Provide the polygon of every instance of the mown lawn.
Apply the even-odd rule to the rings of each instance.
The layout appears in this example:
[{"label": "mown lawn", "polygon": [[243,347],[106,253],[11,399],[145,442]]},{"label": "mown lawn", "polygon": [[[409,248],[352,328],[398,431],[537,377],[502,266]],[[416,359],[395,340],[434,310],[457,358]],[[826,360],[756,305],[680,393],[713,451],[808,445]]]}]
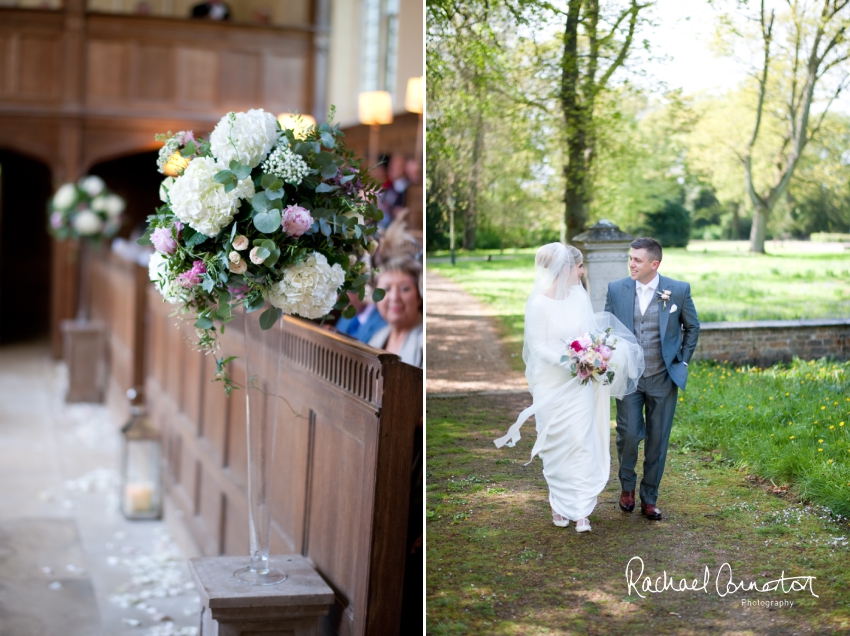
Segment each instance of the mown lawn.
[{"label": "mown lawn", "polygon": [[[694,300],[701,322],[834,317],[850,316],[850,251],[836,252],[836,245],[801,243],[768,245],[769,254],[760,256],[749,255],[741,242],[695,242],[687,249],[667,248],[659,271],[663,274],[690,283]],[[492,262],[459,260],[453,267],[450,263],[429,261],[427,268],[449,278],[493,308],[496,313],[501,334],[516,363],[521,354],[524,306],[533,282],[534,249],[525,249],[501,256],[495,255]],[[624,265],[624,276],[629,275]]]},{"label": "mown lawn", "polygon": [[[491,441],[503,433],[529,399],[524,395],[492,395],[427,400],[427,633],[436,635],[503,634],[692,634],[705,633],[764,634],[834,634],[850,632],[849,523],[816,506],[799,504],[780,480],[774,485],[755,476],[728,451],[695,434],[709,424],[698,419],[710,400],[730,398],[724,389],[747,390],[757,382],[749,372],[696,364],[694,391],[689,390],[679,412],[658,503],[665,515],[661,522],[648,522],[637,514],[627,515],[617,509],[618,483],[614,477],[591,518],[593,533],[581,534],[551,525],[547,491],[539,460],[525,467],[534,439],[533,423],[524,427],[523,440],[514,448],[496,449]],[[644,593],[645,599],[626,586],[625,567],[634,555],[642,558],[649,577],[701,578],[707,566],[711,581],[706,591]],[[721,596],[715,587],[720,567],[728,562],[735,581],[764,583],[784,576],[814,576],[813,592],[737,592]],[[780,609],[742,605],[757,601],[793,601],[793,606]],[[743,404],[742,414],[761,417],[762,393],[753,393],[753,411]],[[733,412],[731,400],[721,412]],[[719,578],[722,592],[728,576]]]}]

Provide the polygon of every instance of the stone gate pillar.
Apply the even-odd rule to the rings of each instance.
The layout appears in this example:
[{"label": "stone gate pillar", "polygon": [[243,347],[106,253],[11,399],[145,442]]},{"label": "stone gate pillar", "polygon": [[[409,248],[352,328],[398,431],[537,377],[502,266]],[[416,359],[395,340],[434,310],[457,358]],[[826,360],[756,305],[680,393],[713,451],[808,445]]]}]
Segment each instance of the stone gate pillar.
[{"label": "stone gate pillar", "polygon": [[573,239],[573,245],[582,251],[589,286],[588,290],[595,313],[604,310],[608,284],[612,281],[628,276],[628,257],[629,245],[635,238],[620,230],[617,225],[604,218]]}]

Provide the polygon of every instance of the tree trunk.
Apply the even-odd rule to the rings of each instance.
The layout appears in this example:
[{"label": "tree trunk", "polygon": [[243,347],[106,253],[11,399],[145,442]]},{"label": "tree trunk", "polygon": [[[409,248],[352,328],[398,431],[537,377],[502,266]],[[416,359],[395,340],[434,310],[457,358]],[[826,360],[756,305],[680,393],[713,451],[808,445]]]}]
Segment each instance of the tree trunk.
[{"label": "tree trunk", "polygon": [[750,252],[764,254],[765,250],[766,225],[770,210],[764,204],[756,204],[754,207],[754,213],[752,226],[750,236]]},{"label": "tree trunk", "polygon": [[739,212],[740,204],[736,202],[732,204],[732,227],[733,233],[732,240],[740,240],[741,236],[740,227],[740,221]]},{"label": "tree trunk", "polygon": [[586,189],[585,184],[586,180],[587,168],[584,158],[585,153],[584,134],[578,131],[568,139],[569,162],[565,169],[566,182],[565,191],[565,211],[566,239],[568,243],[572,241],[574,237],[582,232],[587,220],[587,203],[585,195]]},{"label": "tree trunk", "polygon": [[480,167],[484,136],[483,123],[480,109],[476,115],[474,127],[475,135],[473,150],[468,203],[465,212],[465,223],[463,243],[463,248],[469,250],[475,250],[477,219],[477,200],[481,170]]}]

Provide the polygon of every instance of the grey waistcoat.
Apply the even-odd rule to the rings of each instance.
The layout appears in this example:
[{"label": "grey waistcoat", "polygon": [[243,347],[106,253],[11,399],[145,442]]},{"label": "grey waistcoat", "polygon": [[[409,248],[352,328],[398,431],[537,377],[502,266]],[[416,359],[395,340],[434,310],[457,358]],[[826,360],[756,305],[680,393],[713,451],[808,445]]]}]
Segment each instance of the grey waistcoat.
[{"label": "grey waistcoat", "polygon": [[657,374],[666,368],[662,356],[659,321],[660,304],[656,296],[651,300],[644,315],[640,314],[640,300],[636,293],[634,308],[634,327],[635,335],[644,352],[644,358],[646,366],[642,377],[647,377]]}]

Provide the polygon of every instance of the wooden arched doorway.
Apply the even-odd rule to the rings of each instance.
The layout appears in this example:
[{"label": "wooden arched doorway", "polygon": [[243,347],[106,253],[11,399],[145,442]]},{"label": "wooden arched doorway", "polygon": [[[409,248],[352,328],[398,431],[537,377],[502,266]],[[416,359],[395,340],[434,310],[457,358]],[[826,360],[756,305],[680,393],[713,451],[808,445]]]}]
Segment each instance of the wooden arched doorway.
[{"label": "wooden arched doorway", "polygon": [[46,206],[52,192],[51,171],[43,162],[0,147],[0,344],[4,344],[48,337],[50,325],[50,294],[51,248],[46,219]]}]

